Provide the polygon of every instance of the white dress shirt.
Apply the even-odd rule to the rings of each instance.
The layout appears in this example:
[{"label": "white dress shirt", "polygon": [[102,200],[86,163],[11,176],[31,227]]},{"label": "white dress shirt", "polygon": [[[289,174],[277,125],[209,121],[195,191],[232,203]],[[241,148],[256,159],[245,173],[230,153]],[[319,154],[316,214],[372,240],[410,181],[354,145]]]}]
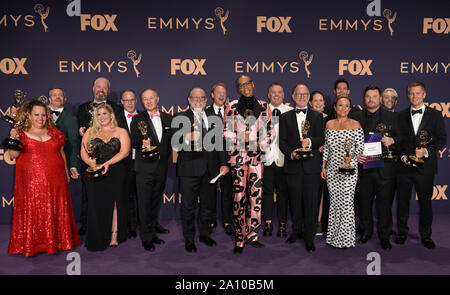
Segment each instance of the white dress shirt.
[{"label": "white dress shirt", "polygon": [[[136,110],[134,113],[130,113],[125,110],[124,109],[124,114],[127,122],[128,128],[128,130],[131,130],[131,122],[133,117],[128,117],[128,114],[137,115],[137,114]],[[132,148],[131,150],[132,156],[133,161],[135,158],[136,149]]]},{"label": "white dress shirt", "polygon": [[56,114],[52,114],[52,116],[55,123],[56,121],[59,117],[64,109],[64,107],[61,108],[53,110],[52,108],[53,111],[57,111],[61,113],[57,116]]},{"label": "white dress shirt", "polygon": [[[161,117],[159,116],[154,116],[151,120],[156,132],[158,139],[159,142],[161,142],[162,134],[163,131],[162,126]],[[151,112],[149,110],[148,113],[150,117]]]},{"label": "white dress shirt", "polygon": [[220,107],[219,107],[214,104],[213,103],[214,112],[217,116],[218,115],[219,109],[220,109],[222,117],[223,119],[224,115],[224,106]]},{"label": "white dress shirt", "polygon": [[[277,167],[284,167],[284,155],[279,148],[279,122],[274,122],[273,128],[275,132],[275,136],[269,147],[267,149],[265,153],[265,159],[264,166],[271,166],[274,162]],[[278,109],[280,112],[282,114],[292,109],[292,107],[282,104],[275,108],[272,104],[269,104],[269,107],[272,113],[274,109]]]},{"label": "white dress shirt", "polygon": [[[424,114],[425,110],[425,105],[422,105],[422,107],[418,109],[414,109],[411,105],[410,109],[410,113],[411,119],[413,126],[414,130],[414,134],[417,135],[418,130]],[[411,115],[412,111],[414,110],[418,110],[420,109],[422,110],[422,114],[418,113],[414,115]]]}]

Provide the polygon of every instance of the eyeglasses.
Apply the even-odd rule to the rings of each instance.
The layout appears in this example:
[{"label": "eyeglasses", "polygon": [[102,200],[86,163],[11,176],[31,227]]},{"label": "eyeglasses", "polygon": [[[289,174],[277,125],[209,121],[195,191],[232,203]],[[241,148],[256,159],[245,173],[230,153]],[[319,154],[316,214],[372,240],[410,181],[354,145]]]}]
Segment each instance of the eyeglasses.
[{"label": "eyeglasses", "polygon": [[206,96],[190,96],[191,99],[196,100],[201,100],[206,99]]},{"label": "eyeglasses", "polygon": [[253,83],[252,80],[250,80],[241,84],[238,84],[238,88],[241,89],[245,87],[249,86]]},{"label": "eyeglasses", "polygon": [[294,93],[294,96],[301,97],[307,97],[311,94],[307,93]]}]

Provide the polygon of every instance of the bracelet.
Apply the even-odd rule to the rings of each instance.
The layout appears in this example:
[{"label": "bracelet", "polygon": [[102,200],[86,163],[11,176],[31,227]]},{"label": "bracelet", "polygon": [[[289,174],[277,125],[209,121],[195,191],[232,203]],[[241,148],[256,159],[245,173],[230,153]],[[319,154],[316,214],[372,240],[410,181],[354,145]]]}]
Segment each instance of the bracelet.
[{"label": "bracelet", "polygon": [[322,167],[321,165],[322,169],[326,169],[326,165],[322,165]]}]

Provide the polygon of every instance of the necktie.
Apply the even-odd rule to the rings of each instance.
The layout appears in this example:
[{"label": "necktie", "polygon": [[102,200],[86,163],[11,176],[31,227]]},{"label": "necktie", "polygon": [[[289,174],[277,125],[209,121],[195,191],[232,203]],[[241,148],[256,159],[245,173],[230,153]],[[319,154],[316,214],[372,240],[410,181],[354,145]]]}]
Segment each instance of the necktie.
[{"label": "necktie", "polygon": [[272,115],[275,116],[280,116],[281,115],[281,111],[279,109],[275,108],[274,110],[273,108]]},{"label": "necktie", "polygon": [[306,114],[306,110],[308,109],[304,108],[306,109],[298,109],[297,107],[296,112],[298,115],[301,111],[302,112],[305,114]]},{"label": "necktie", "polygon": [[416,114],[422,114],[422,109],[418,109],[420,110],[413,110],[411,111],[411,115],[414,116]]},{"label": "necktie", "polygon": [[222,111],[221,113],[221,108],[218,109],[218,115],[221,117],[219,118],[223,118]]},{"label": "necktie", "polygon": [[59,116],[61,112],[59,111],[50,110],[50,111],[52,115],[55,114],[57,116]]},{"label": "necktie", "polygon": [[127,114],[127,118],[131,118],[135,116],[136,114],[137,116],[136,112],[135,114]]},{"label": "necktie", "polygon": [[155,113],[150,113],[150,119],[153,119],[153,117],[160,117],[160,112],[158,111]]}]

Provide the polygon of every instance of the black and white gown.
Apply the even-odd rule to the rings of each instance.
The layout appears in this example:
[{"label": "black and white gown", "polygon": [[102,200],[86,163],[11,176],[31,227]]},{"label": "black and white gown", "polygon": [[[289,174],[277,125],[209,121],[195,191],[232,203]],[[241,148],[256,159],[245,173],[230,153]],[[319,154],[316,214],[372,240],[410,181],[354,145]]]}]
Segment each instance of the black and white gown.
[{"label": "black and white gown", "polygon": [[357,168],[357,155],[363,152],[364,142],[364,137],[363,128],[358,129],[340,130],[325,129],[325,139],[323,159],[327,161],[327,165],[326,169],[327,175],[327,182],[330,198],[329,219],[326,243],[337,248],[351,247],[355,247],[355,223],[354,200],[355,189],[358,176],[357,169],[354,175],[342,175],[338,174],[338,167],[344,163],[343,155],[345,154],[344,146],[344,142],[348,137],[354,140],[350,154],[355,153],[355,157],[352,158],[351,165]]}]

